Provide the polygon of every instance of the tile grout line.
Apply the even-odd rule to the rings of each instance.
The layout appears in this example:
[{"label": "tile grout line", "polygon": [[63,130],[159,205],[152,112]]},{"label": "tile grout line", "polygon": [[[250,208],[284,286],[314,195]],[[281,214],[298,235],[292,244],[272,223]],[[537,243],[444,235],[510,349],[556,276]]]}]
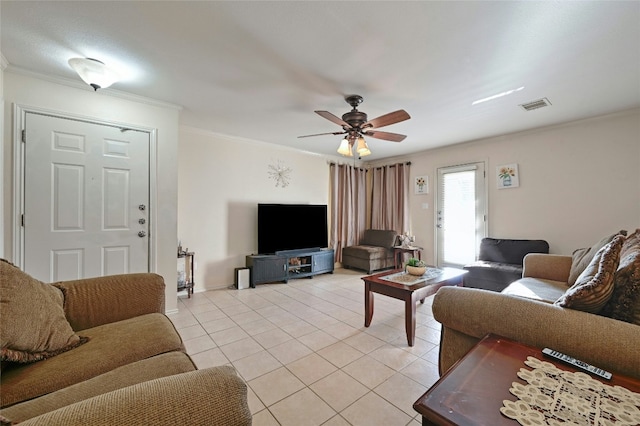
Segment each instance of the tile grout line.
[{"label": "tile grout line", "polygon": [[[228,364],[237,368],[234,363],[264,351],[277,361],[277,366],[248,380],[243,377],[254,396],[264,408],[259,409],[254,415],[266,410],[279,423],[271,407],[306,389],[307,389],[335,413],[321,424],[337,417],[348,422],[342,414],[346,410],[371,393],[385,401],[410,419],[407,425],[419,420],[419,415],[409,414],[375,389],[387,382],[390,378],[399,375],[422,387],[429,387],[402,371],[419,360],[434,365],[426,356],[439,346],[427,340],[423,341],[433,347],[416,355],[407,349],[392,343],[399,339],[406,338],[403,326],[401,331],[399,325],[404,322],[403,314],[390,313],[383,309],[377,309],[379,323],[399,333],[399,337],[385,339],[372,334],[370,329],[359,328],[348,322],[350,315],[363,316],[362,308],[355,308],[357,291],[347,284],[360,276],[350,275],[339,280],[321,280],[316,276],[316,282],[309,285],[289,285],[284,288],[266,288],[251,297],[246,297],[237,290],[220,289],[201,293],[207,301],[202,303],[194,303],[179,296],[180,315],[186,310],[196,323],[178,329],[197,326],[205,333],[185,341],[206,337],[213,343],[214,347],[189,354],[193,356],[217,349]],[[324,398],[310,387],[336,372],[340,372],[366,389],[365,393],[338,411]],[[281,368],[304,385],[303,387],[267,405],[255,389],[249,383]],[[334,342],[316,349],[309,346],[299,339],[319,331],[326,331],[301,316],[300,309],[313,309],[313,315],[329,317],[341,326],[353,328],[355,333],[341,338],[329,335],[338,339]],[[391,376],[371,388],[361,380],[343,369],[364,358],[365,356],[384,365],[394,372]],[[336,369],[335,370],[306,384],[289,366],[311,355],[316,355]],[[234,325],[212,332],[216,333],[236,327],[246,333],[245,337],[222,344],[217,343],[203,324],[223,319],[229,319]],[[361,354],[340,367],[318,352],[341,343]],[[267,307],[284,311],[270,317],[290,315],[294,317],[294,322],[301,321],[316,329],[294,335],[284,329],[293,322],[283,319],[280,325],[258,311]],[[415,358],[403,366],[393,367],[370,355],[385,346],[390,351],[400,350]],[[292,341],[296,342],[310,352],[285,364],[269,350]],[[262,350],[243,355],[232,362],[222,348],[243,340],[254,342]],[[345,341],[363,333],[382,342],[382,346],[364,353],[355,345]],[[285,341],[268,348],[255,337],[274,330],[279,330],[289,338]],[[242,327],[255,322],[266,321],[275,328],[251,335]],[[213,310],[218,310],[224,314],[223,318],[202,322],[198,317],[202,317]],[[260,319],[241,323],[236,321],[244,314],[255,313]],[[425,327],[436,331],[431,321],[418,322],[416,327]],[[234,312],[233,306],[242,306],[236,309],[249,309],[233,314],[235,319],[225,311]],[[195,307],[210,303],[214,309],[208,310]],[[377,298],[378,305],[391,308],[392,304],[384,304],[383,299]],[[313,304],[322,299],[322,309],[316,309]],[[429,312],[422,312],[430,315],[430,304],[424,303]],[[325,303],[331,304],[335,309],[325,307]],[[347,320],[335,317],[331,314],[343,316]],[[331,286],[335,286],[334,290],[326,290]],[[341,303],[332,303],[336,299]],[[192,312],[192,307],[198,311]]]}]

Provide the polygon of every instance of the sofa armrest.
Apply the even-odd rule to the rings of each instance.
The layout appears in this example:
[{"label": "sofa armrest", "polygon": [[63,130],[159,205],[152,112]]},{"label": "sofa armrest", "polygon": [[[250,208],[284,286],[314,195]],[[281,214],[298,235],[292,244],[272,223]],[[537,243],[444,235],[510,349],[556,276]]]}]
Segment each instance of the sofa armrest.
[{"label": "sofa armrest", "polygon": [[523,277],[530,277],[550,280],[564,282],[568,282],[569,274],[571,268],[572,256],[548,254],[530,253],[525,256],[523,266]]},{"label": "sofa armrest", "polygon": [[165,286],[163,278],[159,275],[150,273],[116,275],[61,282],[53,284],[63,292],[64,298],[64,308],[67,319],[75,331],[82,330],[150,313],[164,313],[165,305]]},{"label": "sofa armrest", "polygon": [[220,366],[161,378],[109,392],[59,409],[33,418],[19,424],[26,426],[74,426],[151,425],[158,426],[191,425],[195,426],[202,425],[238,426],[251,425],[251,415],[247,401],[247,386],[231,366]]},{"label": "sofa armrest", "polygon": [[640,326],[589,313],[563,308],[546,303],[504,294],[475,289],[454,287],[443,287],[437,292],[432,305],[434,317],[443,325],[440,348],[440,373],[442,374],[464,355],[485,335],[494,334],[538,348],[549,347],[611,372],[640,378],[640,365],[637,352],[640,345]]}]

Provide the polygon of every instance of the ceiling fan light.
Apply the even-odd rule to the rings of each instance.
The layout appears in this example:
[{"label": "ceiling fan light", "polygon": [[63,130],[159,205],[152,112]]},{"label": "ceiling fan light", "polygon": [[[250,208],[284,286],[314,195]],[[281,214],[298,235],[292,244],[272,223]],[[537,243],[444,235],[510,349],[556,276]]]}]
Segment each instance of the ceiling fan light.
[{"label": "ceiling fan light", "polygon": [[70,66],[82,79],[86,83],[96,90],[100,88],[105,88],[110,86],[119,80],[120,76],[114,71],[107,67],[105,64],[98,60],[90,58],[73,58],[68,61]]},{"label": "ceiling fan light", "polygon": [[357,146],[356,150],[359,155],[362,156],[365,151],[367,153],[363,155],[367,155],[371,154],[371,152],[366,142],[362,136],[359,136],[357,140]]},{"label": "ceiling fan light", "polygon": [[367,148],[358,151],[359,156],[362,157],[366,156],[371,154],[371,151]]},{"label": "ceiling fan light", "polygon": [[341,142],[339,147],[337,151],[339,153],[342,155],[349,157],[353,156],[352,150],[351,149],[351,145],[348,139],[344,138]]}]

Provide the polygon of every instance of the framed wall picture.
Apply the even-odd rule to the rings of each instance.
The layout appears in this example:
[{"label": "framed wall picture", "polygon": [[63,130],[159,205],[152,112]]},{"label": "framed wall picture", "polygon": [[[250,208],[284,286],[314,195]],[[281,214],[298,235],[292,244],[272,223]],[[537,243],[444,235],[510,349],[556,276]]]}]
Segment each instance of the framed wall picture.
[{"label": "framed wall picture", "polygon": [[519,184],[518,164],[514,163],[515,164],[509,164],[496,167],[497,185],[498,189],[517,188]]},{"label": "framed wall picture", "polygon": [[416,194],[428,194],[429,191],[428,186],[428,176],[416,176],[414,181],[415,193]]}]

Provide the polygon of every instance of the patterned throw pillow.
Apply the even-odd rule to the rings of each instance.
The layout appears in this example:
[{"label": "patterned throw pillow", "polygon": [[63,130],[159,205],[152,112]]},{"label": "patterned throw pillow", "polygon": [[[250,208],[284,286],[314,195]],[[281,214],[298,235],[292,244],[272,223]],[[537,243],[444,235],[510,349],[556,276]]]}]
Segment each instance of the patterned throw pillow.
[{"label": "patterned throw pillow", "polygon": [[603,238],[591,247],[583,248],[575,250],[572,255],[572,263],[568,283],[569,286],[574,285],[580,275],[590,263],[596,253],[604,246],[612,241],[615,236],[620,235],[626,235],[628,231],[622,230],[618,232]]},{"label": "patterned throw pillow", "polygon": [[621,256],[621,260],[628,254],[630,250],[636,250],[640,248],[640,229],[636,229],[635,231],[626,238],[623,244],[620,255]]},{"label": "patterned throw pillow", "polygon": [[63,308],[63,296],[61,290],[49,284],[43,283],[33,278],[5,260],[0,259],[0,309],[2,316],[0,323],[0,361],[27,363],[48,358],[78,346],[86,341],[75,334],[65,316]]},{"label": "patterned throw pillow", "polygon": [[623,235],[616,235],[612,241],[600,249],[586,268],[579,276],[574,285],[565,292],[566,293],[554,303],[559,306],[594,313],[600,312],[611,298],[614,288],[614,276],[619,264],[620,257],[620,253],[624,240]]},{"label": "patterned throw pillow", "polygon": [[621,257],[619,266],[614,278],[614,290],[610,300],[603,309],[601,314],[615,319],[640,325],[640,237],[640,232],[637,230],[634,234],[630,235],[626,240],[621,253]]}]

